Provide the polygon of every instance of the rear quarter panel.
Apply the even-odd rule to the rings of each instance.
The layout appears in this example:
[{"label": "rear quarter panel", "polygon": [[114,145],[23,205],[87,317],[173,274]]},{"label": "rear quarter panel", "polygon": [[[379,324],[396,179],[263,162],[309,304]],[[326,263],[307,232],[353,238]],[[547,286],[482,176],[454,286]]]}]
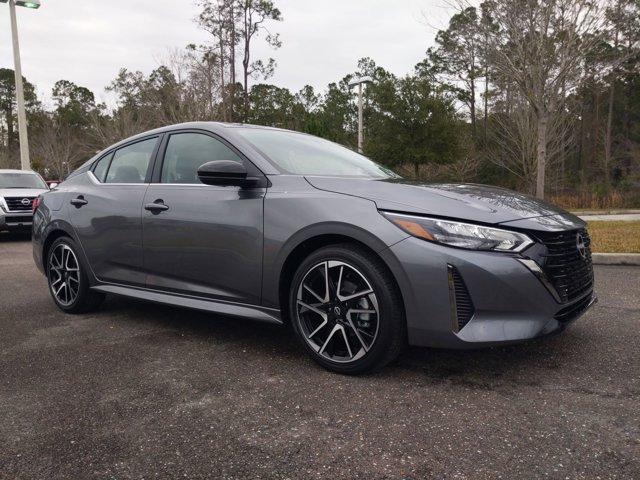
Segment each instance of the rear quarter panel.
[{"label": "rear quarter panel", "polygon": [[33,255],[36,265],[42,273],[45,273],[44,266],[43,250],[47,237],[56,231],[61,231],[72,238],[76,239],[73,228],[69,221],[67,209],[64,207],[68,192],[63,189],[55,189],[40,195],[40,204],[34,215],[33,222],[32,239]]}]

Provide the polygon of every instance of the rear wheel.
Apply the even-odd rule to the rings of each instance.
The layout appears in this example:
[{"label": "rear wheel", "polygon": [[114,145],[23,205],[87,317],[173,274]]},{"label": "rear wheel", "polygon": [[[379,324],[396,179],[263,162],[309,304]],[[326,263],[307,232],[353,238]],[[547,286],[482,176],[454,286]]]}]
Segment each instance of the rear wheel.
[{"label": "rear wheel", "polygon": [[347,374],[356,374],[379,369],[397,357],[404,346],[406,336],[403,304],[395,282],[381,260],[363,249],[346,244],[326,247],[311,254],[300,266],[294,276],[290,293],[290,316],[295,331],[305,349],[315,361],[330,370]]},{"label": "rear wheel", "polygon": [[47,256],[47,277],[50,291],[54,301],[59,308],[67,313],[83,313],[97,308],[104,299],[104,295],[90,290],[88,278],[79,259],[75,242],[67,237],[61,237],[52,243]]}]

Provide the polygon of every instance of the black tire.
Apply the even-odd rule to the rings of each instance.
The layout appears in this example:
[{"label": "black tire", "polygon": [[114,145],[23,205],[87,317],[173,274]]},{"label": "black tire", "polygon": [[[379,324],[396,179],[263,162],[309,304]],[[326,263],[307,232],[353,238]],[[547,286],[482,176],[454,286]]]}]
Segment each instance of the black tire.
[{"label": "black tire", "polygon": [[[406,323],[402,299],[396,283],[391,274],[381,260],[370,252],[350,244],[337,244],[322,248],[312,253],[301,263],[293,277],[289,294],[289,313],[293,329],[306,352],[318,363],[325,368],[338,373],[354,375],[379,370],[398,357],[406,344]],[[360,280],[366,289],[367,281],[374,296],[358,295],[369,305],[378,312],[372,316],[377,320],[376,334],[367,338],[357,325],[369,325],[369,333],[373,332],[373,320],[361,322],[359,314],[355,323],[344,312],[345,308],[353,313],[353,308],[364,308],[349,303],[357,300],[341,301],[340,292],[335,293],[342,280],[335,281],[336,275],[344,275],[339,269],[343,268],[353,277],[355,283]],[[314,308],[327,312],[338,312],[334,314],[318,312],[300,304],[305,298],[306,292],[313,293],[302,284],[309,285],[312,274],[319,281],[329,276],[332,287],[325,283],[324,294],[315,292],[314,296],[317,301]],[[336,335],[344,340],[343,357],[339,357],[340,349],[334,358],[341,358],[341,361],[334,360],[329,353],[322,354],[324,348],[328,351],[327,343],[339,341],[325,339],[335,330]],[[314,314],[318,325],[308,326]],[[337,298],[332,302],[321,302],[332,295]],[[318,335],[318,344],[309,335]],[[364,344],[372,338],[371,342],[366,349]],[[357,348],[360,356],[352,352]],[[340,323],[344,328],[335,327]],[[348,298],[349,294],[341,297]]]},{"label": "black tire", "polygon": [[[97,292],[91,290],[88,277],[84,265],[80,259],[79,249],[74,241],[68,237],[60,237],[54,241],[47,253],[46,266],[47,279],[50,292],[55,303],[63,312],[73,314],[84,313],[97,309],[105,298],[104,294]],[[74,297],[71,293],[68,298],[70,300],[66,303],[62,294],[56,294],[55,290],[60,288],[61,282],[65,283],[65,280],[61,280],[61,275],[57,273],[60,269],[54,268],[54,264],[60,265],[60,252],[66,249],[69,249],[73,254],[75,261],[69,255],[69,261],[71,266],[77,266],[78,271],[77,275],[77,289],[72,291],[77,293]],[[66,281],[68,285],[76,285],[75,281]],[[53,286],[57,279],[58,283]],[[56,254],[56,258],[51,258]]]}]

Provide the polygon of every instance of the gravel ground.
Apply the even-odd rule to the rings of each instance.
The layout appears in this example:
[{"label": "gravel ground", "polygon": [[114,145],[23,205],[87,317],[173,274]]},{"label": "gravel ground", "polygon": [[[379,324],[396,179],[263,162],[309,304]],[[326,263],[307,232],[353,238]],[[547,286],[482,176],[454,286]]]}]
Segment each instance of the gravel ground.
[{"label": "gravel ground", "polygon": [[97,313],[79,316],[64,315],[54,307],[44,280],[32,262],[29,239],[0,235],[0,479],[166,478],[409,478],[572,478],[640,478],[640,267],[596,267],[596,279],[600,303],[562,335],[518,346],[478,351],[409,350],[398,362],[375,375],[353,378],[325,372],[304,356],[287,329],[111,297]]}]

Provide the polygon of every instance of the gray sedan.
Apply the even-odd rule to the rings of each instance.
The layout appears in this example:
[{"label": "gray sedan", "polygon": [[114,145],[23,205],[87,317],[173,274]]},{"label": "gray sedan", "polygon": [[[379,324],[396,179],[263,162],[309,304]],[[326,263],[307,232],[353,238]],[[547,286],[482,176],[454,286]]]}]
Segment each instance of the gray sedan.
[{"label": "gray sedan", "polygon": [[76,313],[96,308],[107,293],[292,326],[305,350],[321,365],[336,372],[353,374],[378,369],[396,358],[406,343],[421,346],[469,348],[522,341],[560,331],[586,311],[595,300],[589,239],[584,222],[567,212],[527,196],[500,188],[462,184],[426,184],[409,181],[367,158],[337,144],[305,134],[257,126],[203,122],[175,125],[140,134],[105,149],[78,169],[57,188],[40,196],[35,205],[33,248],[35,262],[47,278],[54,303],[65,312]]}]

